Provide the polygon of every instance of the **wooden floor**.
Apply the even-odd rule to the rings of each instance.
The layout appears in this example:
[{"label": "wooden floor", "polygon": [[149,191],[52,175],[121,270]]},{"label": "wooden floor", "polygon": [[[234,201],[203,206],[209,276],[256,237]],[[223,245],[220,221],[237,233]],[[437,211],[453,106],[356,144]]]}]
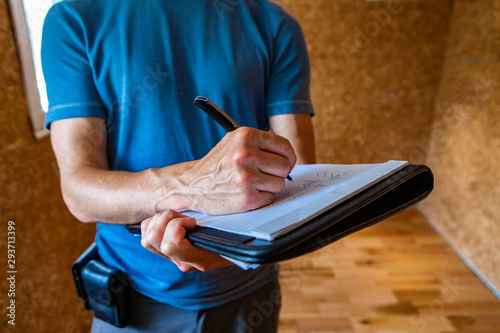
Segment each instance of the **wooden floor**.
[{"label": "wooden floor", "polygon": [[316,252],[293,260],[282,262],[281,279],[283,301],[279,333],[298,332],[417,333],[443,333],[448,332],[489,333],[500,332],[500,301],[470,269],[466,266],[443,239],[433,230],[416,210],[409,210],[382,223],[347,237]]}]

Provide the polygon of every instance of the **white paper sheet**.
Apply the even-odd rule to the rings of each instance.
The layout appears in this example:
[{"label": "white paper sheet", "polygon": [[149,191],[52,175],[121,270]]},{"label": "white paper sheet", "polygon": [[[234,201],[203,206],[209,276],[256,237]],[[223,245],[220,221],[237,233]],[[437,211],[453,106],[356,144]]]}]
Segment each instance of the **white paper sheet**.
[{"label": "white paper sheet", "polygon": [[260,209],[244,213],[215,216],[208,215],[197,212],[189,211],[183,213],[197,219],[198,225],[250,236],[266,240],[271,240],[299,226],[358,193],[371,185],[395,172],[405,166],[408,162],[402,161],[391,161],[380,164],[332,165],[323,164],[307,165],[299,165],[295,167],[291,174],[293,181],[287,181],[284,191],[277,195],[275,202]]}]

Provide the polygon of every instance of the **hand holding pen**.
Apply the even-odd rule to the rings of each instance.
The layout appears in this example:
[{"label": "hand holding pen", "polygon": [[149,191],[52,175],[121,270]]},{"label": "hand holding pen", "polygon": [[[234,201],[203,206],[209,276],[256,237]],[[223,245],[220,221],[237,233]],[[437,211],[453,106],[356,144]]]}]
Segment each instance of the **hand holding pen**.
[{"label": "hand holding pen", "polygon": [[[191,166],[179,177],[180,189],[175,195],[183,194],[186,208],[214,215],[243,212],[259,208],[273,202],[276,194],[282,191],[285,186],[285,180],[296,163],[296,158],[293,148],[288,140],[272,133],[247,127],[240,127],[226,115],[219,112],[226,120],[224,128],[229,131],[219,143],[204,157],[198,161],[190,162]],[[207,105],[208,99],[198,101]]]},{"label": "hand holding pen", "polygon": [[[197,96],[194,103],[205,112],[228,132],[229,132],[237,129],[241,127],[228,115],[222,110],[214,103],[205,97]],[[292,181],[291,175],[287,175],[286,179]]]},{"label": "hand holding pen", "polygon": [[[179,170],[178,181],[170,185],[176,189],[165,192],[162,199],[156,205],[158,211],[166,211],[174,206],[177,211],[194,210],[208,214],[217,215],[244,212],[262,207],[273,202],[276,193],[281,192],[285,186],[285,178],[291,180],[288,174],[296,164],[296,155],[289,141],[283,137],[267,132],[247,127],[241,127],[219,108],[218,114],[222,115],[217,122],[229,132],[203,159],[180,164],[174,169]],[[140,224],[126,226],[128,230],[137,234],[141,233]],[[207,98],[201,101],[197,98],[198,103],[211,103]],[[201,105],[206,109],[215,114],[211,109]],[[157,228],[160,234],[163,229]],[[159,235],[152,238],[158,239]]]}]

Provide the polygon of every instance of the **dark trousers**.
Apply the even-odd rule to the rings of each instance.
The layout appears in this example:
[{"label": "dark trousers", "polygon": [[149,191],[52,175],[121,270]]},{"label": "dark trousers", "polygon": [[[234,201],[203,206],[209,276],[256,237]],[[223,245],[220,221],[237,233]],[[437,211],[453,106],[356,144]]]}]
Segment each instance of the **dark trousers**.
[{"label": "dark trousers", "polygon": [[138,293],[134,293],[132,309],[128,321],[128,326],[124,328],[118,328],[98,319],[93,318],[92,333],[148,332],[203,333],[272,333],[277,332],[279,316],[281,305],[281,296],[279,284],[277,280],[239,299],[216,307],[203,310],[187,310],[160,303]]}]

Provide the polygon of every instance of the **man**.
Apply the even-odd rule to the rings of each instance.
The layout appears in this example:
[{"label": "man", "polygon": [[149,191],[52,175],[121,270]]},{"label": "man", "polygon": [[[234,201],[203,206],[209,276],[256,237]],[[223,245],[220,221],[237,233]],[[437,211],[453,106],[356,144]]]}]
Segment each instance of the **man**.
[{"label": "man", "polygon": [[[125,272],[137,293],[128,327],[123,331],[94,318],[93,332],[149,331],[171,332],[271,332],[276,330],[279,308],[278,265],[264,265],[255,270],[244,271],[214,253],[194,247],[184,236],[197,223],[179,212],[189,209],[211,214],[228,214],[256,209],[272,202],[275,194],[284,188],[286,177],[296,163],[315,163],[314,142],[311,118],[313,110],[309,94],[309,66],[306,47],[299,25],[278,6],[263,0],[242,1],[182,0],[75,0],[59,2],[49,12],[43,29],[42,60],[50,106],[46,122],[61,174],[61,184],[64,200],[73,215],[83,222],[98,222],[96,240],[100,256],[107,264]],[[208,96],[243,127],[228,134],[191,103],[197,95]],[[142,239],[134,238],[122,225],[142,221]],[[273,311],[263,311],[261,304],[272,299]]]}]

